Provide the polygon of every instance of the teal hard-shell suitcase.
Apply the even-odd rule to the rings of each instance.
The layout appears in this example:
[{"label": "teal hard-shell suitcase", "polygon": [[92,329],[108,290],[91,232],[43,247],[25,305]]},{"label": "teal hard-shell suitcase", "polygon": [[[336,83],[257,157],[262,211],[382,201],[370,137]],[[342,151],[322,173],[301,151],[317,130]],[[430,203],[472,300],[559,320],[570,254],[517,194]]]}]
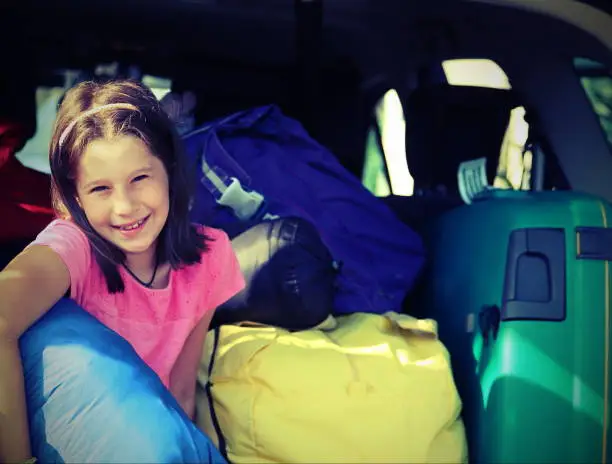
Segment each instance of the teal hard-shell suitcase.
[{"label": "teal hard-shell suitcase", "polygon": [[612,458],[608,443],[610,435],[610,261],[612,257],[612,206],[599,198],[570,192],[520,192],[489,191],[474,202],[445,213],[426,227],[424,237],[430,255],[421,304],[424,311],[439,322],[441,338],[450,351],[458,387],[464,403],[464,415],[470,443],[470,462],[489,463],[587,463],[606,462]]}]

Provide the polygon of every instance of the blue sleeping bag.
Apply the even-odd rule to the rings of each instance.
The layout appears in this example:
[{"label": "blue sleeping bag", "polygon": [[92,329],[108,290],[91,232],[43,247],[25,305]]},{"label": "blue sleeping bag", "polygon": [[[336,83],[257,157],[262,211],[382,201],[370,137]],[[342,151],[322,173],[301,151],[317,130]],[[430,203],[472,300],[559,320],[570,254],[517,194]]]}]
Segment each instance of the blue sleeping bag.
[{"label": "blue sleeping bag", "polygon": [[[266,213],[274,216],[303,218],[315,226],[323,242],[340,265],[334,307],[336,313],[401,311],[403,300],[414,284],[424,262],[424,250],[420,237],[406,225],[381,201],[364,188],[358,179],[344,168],[328,150],[313,140],[298,122],[282,114],[278,107],[271,105],[241,112],[211,123],[189,134],[184,137],[185,148],[200,181],[192,212],[194,221],[212,225],[222,229],[234,236],[254,225]],[[259,211],[252,222],[238,221],[231,208],[219,204],[214,191],[224,178],[237,178],[244,188],[261,194],[265,200],[266,211]],[[211,169],[216,170],[216,182],[210,182],[205,172]]]},{"label": "blue sleeping bag", "polygon": [[127,341],[106,327],[70,300],[62,299],[20,338],[20,344],[24,371],[32,450],[41,463],[197,463],[222,463],[226,462],[211,442],[189,419],[156,375],[139,357]]}]

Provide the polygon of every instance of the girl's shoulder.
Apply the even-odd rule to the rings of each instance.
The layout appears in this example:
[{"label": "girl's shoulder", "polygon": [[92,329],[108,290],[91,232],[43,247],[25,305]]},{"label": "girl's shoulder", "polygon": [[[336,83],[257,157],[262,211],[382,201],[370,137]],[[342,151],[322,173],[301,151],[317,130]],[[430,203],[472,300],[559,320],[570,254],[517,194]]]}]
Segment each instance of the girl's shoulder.
[{"label": "girl's shoulder", "polygon": [[51,230],[62,230],[67,229],[75,232],[84,235],[84,234],[77,224],[72,220],[70,219],[55,217],[40,233],[39,235],[47,232]]},{"label": "girl's shoulder", "polygon": [[213,275],[218,274],[219,269],[235,261],[236,256],[232,247],[232,243],[227,233],[220,229],[208,226],[204,226],[200,224],[194,224],[200,234],[206,236],[206,251],[202,251],[200,265],[206,273]]},{"label": "girl's shoulder", "polygon": [[69,271],[71,282],[71,296],[79,302],[82,301],[91,283],[91,279],[95,272],[97,266],[92,256],[90,244],[88,239],[84,232],[71,220],[57,218],[53,220],[41,231],[33,242],[28,246],[37,245],[48,246],[59,255]]},{"label": "girl's shoulder", "polygon": [[229,299],[245,287],[245,280],[236,254],[233,249],[231,240],[224,230],[197,224],[198,232],[205,234],[208,239],[207,244],[207,251],[203,252],[199,267],[200,269],[199,282],[208,282],[204,287],[206,295],[206,308],[215,308]]},{"label": "girl's shoulder", "polygon": [[68,219],[56,218],[51,221],[36,237],[32,244],[39,244],[63,246],[72,246],[77,248],[89,248],[89,243],[85,234],[76,223]]}]

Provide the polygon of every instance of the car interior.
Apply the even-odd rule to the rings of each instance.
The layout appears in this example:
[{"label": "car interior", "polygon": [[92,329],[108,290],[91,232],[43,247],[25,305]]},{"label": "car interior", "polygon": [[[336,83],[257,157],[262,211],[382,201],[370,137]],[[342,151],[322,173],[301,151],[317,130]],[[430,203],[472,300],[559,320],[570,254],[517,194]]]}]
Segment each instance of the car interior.
[{"label": "car interior", "polygon": [[[559,1],[557,6],[516,0],[440,0],[424,2],[403,0],[258,0],[55,1],[19,0],[0,4],[0,39],[4,45],[0,69],[0,270],[35,237],[53,217],[47,151],[54,117],[64,92],[79,80],[130,77],[142,80],[159,96],[190,91],[196,96],[195,127],[242,110],[272,104],[302,124],[312,138],[331,151],[344,168],[403,222],[423,236],[428,258],[417,285],[406,296],[402,310],[411,316],[436,319],[451,354],[471,451],[484,447],[508,450],[512,443],[504,444],[503,431],[483,426],[483,412],[472,406],[491,392],[473,384],[484,385],[482,366],[498,355],[486,351],[486,332],[512,326],[512,318],[486,311],[476,306],[460,316],[461,297],[433,297],[433,292],[461,292],[452,280],[471,286],[451,269],[461,269],[468,282],[477,282],[507,270],[507,237],[492,225],[505,206],[463,214],[467,201],[457,176],[467,161],[484,160],[487,189],[505,194],[589,195],[606,204],[612,201],[612,121],[608,104],[612,101],[612,23],[609,14],[581,2]],[[593,407],[594,424],[585,419],[581,444],[596,447],[604,463],[612,454],[604,444],[612,433],[607,425],[601,438],[601,417],[610,414]],[[534,408],[533,401],[518,407],[519,397],[503,394],[496,402],[492,420],[502,421],[500,410]],[[569,412],[561,427],[542,438],[546,442],[573,434]],[[523,263],[531,278],[546,287],[550,274],[538,279],[538,263]],[[608,343],[582,349],[598,359],[609,351]],[[500,287],[487,304],[506,308]],[[540,228],[559,226],[543,212]],[[567,438],[567,447],[559,445],[557,458],[580,440]],[[612,397],[607,383],[597,391],[600,399]],[[609,334],[599,314],[595,326]],[[568,302],[564,321],[570,321],[573,308]],[[534,418],[530,433],[546,421]],[[481,462],[493,462],[489,450]],[[492,257],[483,261],[476,255],[490,253]],[[532,291],[520,286],[527,300]],[[597,442],[584,438],[599,433]],[[473,258],[479,267],[464,264]]]}]

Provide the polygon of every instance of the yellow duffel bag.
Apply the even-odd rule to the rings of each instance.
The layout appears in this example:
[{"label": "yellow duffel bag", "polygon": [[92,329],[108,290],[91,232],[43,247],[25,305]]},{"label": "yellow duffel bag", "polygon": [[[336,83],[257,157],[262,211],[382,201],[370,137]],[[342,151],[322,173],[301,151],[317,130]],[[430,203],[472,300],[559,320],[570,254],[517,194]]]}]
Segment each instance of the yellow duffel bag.
[{"label": "yellow duffel bag", "polygon": [[420,320],[394,313],[382,315],[359,313],[330,319],[316,329],[290,333],[280,328],[250,324],[222,326],[208,333],[198,378],[196,422],[232,463],[457,463],[468,461],[464,426],[460,417],[461,405],[451,371],[447,350],[438,339],[436,321]]}]

